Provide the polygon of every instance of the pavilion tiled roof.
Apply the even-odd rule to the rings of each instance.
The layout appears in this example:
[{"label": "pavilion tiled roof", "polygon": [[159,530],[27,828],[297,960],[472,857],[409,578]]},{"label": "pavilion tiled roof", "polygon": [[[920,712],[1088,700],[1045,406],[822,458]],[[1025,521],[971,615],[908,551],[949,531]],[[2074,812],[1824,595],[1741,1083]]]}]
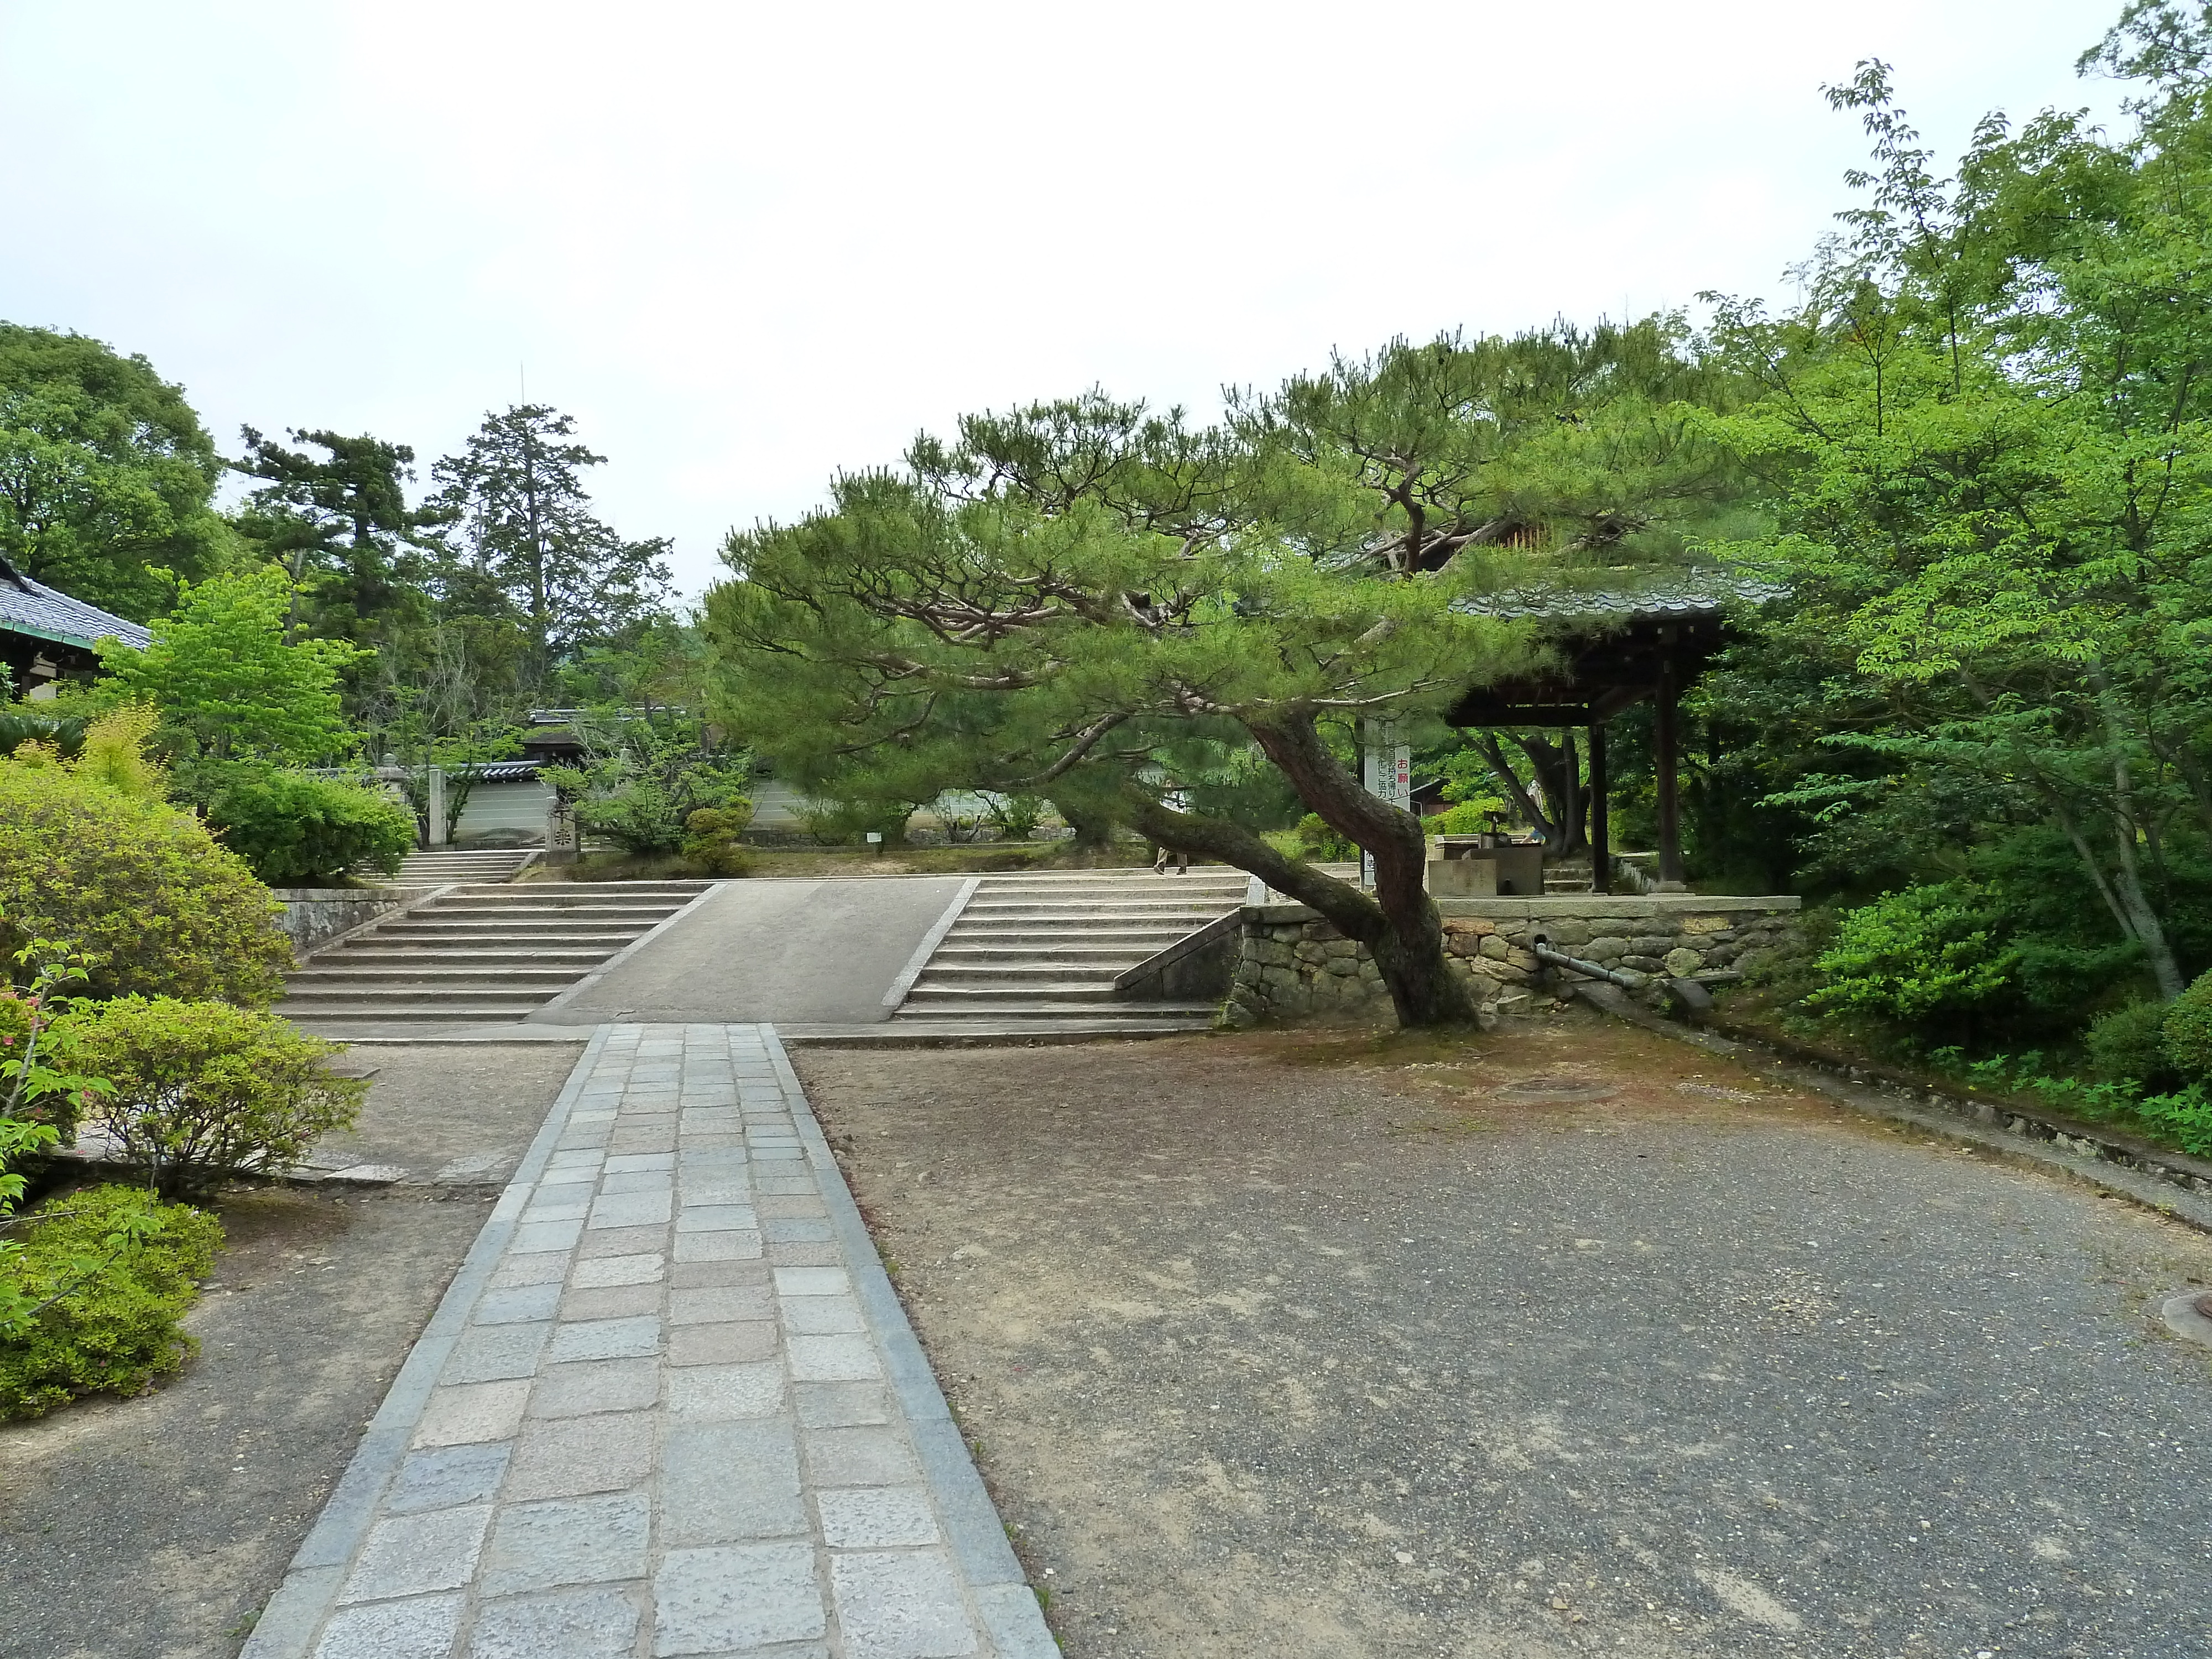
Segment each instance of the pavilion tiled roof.
[{"label": "pavilion tiled roof", "polygon": [[1620,581],[1592,588],[1551,586],[1505,590],[1497,593],[1462,599],[1454,606],[1464,613],[1516,620],[1625,623],[1632,620],[1717,616],[1735,606],[1760,605],[1786,596],[1790,588],[1779,580],[1730,571],[1696,568],[1656,574],[1648,580],[1638,580],[1624,571]]},{"label": "pavilion tiled roof", "polygon": [[127,645],[143,648],[150,641],[150,632],[145,626],[120,618],[20,574],[3,559],[0,559],[0,630],[90,651],[100,639],[111,636]]}]

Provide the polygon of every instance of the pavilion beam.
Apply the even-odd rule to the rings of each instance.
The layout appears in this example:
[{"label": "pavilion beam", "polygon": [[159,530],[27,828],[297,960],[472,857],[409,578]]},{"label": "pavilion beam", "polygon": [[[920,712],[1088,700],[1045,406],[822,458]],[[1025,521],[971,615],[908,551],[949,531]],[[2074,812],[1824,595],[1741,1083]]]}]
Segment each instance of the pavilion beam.
[{"label": "pavilion beam", "polygon": [[1660,883],[1679,888],[1685,880],[1680,847],[1677,715],[1679,690],[1675,663],[1671,654],[1662,659],[1655,704],[1655,751]]},{"label": "pavilion beam", "polygon": [[1588,730],[1588,750],[1590,793],[1588,811],[1588,836],[1592,863],[1592,891],[1601,895],[1610,893],[1610,859],[1606,732],[1603,721],[1594,721]]}]

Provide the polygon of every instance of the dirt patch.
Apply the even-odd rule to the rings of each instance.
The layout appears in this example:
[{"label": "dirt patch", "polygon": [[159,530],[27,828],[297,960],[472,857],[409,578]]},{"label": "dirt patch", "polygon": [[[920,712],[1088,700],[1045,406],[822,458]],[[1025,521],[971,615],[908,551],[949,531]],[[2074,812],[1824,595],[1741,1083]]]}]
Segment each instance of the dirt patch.
[{"label": "dirt patch", "polygon": [[2160,1656],[2187,1650],[2212,1581],[2200,1542],[2212,1530],[2211,1364],[2154,1331],[2154,1290],[2212,1279],[2212,1243],[2074,1185],[1866,1121],[1650,1034],[1571,1012],[1475,1039],[1280,1033],[1033,1049],[800,1052],[796,1061],[1071,1655],[1218,1656],[1942,1654]]},{"label": "dirt patch", "polygon": [[503,1184],[519,1164],[581,1050],[581,1044],[532,1042],[507,1044],[356,1045],[339,1062],[344,1069],[373,1074],[371,1089],[355,1131],[327,1137],[315,1148],[314,1163],[325,1170],[366,1164],[404,1169],[411,1180],[446,1184]]}]

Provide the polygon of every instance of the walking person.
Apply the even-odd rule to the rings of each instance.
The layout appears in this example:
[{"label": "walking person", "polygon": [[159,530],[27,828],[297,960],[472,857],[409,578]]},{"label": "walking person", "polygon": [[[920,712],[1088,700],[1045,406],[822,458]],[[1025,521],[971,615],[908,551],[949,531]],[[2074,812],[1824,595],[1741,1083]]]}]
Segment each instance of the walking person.
[{"label": "walking person", "polygon": [[[1189,854],[1186,852],[1172,853],[1164,844],[1156,844],[1156,856],[1153,866],[1155,873],[1164,873],[1171,856],[1179,861],[1175,873],[1186,874],[1189,867]],[[1188,794],[1179,788],[1170,788],[1163,795],[1162,805],[1170,811],[1180,814],[1189,811]]]}]

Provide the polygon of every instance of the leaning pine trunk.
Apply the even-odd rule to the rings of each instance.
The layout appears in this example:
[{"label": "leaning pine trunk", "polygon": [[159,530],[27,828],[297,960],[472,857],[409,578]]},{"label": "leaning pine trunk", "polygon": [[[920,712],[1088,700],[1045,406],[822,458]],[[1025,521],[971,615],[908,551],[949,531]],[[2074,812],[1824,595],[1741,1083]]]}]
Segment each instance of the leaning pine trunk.
[{"label": "leaning pine trunk", "polygon": [[1376,876],[1375,894],[1370,896],[1307,865],[1281,858],[1256,837],[1248,837],[1275,868],[1257,869],[1250,854],[1231,860],[1262,876],[1271,885],[1316,909],[1344,935],[1365,945],[1389,992],[1401,1027],[1418,1028],[1473,1022],[1477,1012],[1468,987],[1449,963],[1441,920],[1425,884],[1425,842],[1418,818],[1367,792],[1323,743],[1310,714],[1297,713],[1246,724],[1262,750],[1293,785],[1304,802],[1333,828],[1372,854]]}]

